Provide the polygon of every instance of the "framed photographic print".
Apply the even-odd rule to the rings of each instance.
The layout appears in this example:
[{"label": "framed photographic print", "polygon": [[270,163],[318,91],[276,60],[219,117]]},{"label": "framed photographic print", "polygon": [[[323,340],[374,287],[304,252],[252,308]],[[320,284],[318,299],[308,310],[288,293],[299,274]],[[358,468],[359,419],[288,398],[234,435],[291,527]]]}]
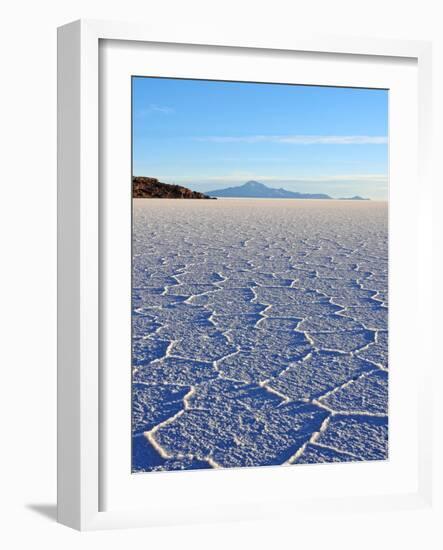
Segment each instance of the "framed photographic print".
[{"label": "framed photographic print", "polygon": [[427,305],[422,243],[428,239],[426,188],[429,184],[426,157],[429,146],[429,45],[424,43],[302,37],[252,42],[226,38],[190,44],[187,36],[158,36],[142,26],[89,21],[73,23],[59,29],[59,521],[82,530],[211,520],[281,516],[290,511],[329,506],[371,508],[426,505],[430,497],[428,416],[429,405],[420,393],[429,377],[431,351],[420,346],[425,329],[418,319]]}]

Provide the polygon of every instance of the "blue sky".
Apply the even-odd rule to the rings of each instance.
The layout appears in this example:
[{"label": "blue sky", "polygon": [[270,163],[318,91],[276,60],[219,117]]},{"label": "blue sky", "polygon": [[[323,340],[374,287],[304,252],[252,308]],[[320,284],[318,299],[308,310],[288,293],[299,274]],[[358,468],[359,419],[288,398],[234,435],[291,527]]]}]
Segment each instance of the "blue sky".
[{"label": "blue sky", "polygon": [[334,197],[349,196],[357,194],[374,199],[387,200],[388,184],[388,91],[380,90],[172,79],[133,77],[133,175],[153,176],[166,183],[176,183],[202,192],[242,184],[248,180],[255,179],[271,187],[279,187],[302,192],[324,192]]}]

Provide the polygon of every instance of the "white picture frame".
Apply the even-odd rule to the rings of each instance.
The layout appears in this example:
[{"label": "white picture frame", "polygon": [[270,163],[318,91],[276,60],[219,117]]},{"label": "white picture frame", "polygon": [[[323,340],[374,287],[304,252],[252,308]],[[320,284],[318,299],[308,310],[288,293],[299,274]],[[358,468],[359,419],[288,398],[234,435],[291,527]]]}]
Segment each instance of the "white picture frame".
[{"label": "white picture frame", "polygon": [[[100,346],[103,301],[107,299],[106,286],[102,287],[104,260],[103,233],[108,226],[100,220],[103,209],[103,191],[100,187],[100,158],[101,150],[99,118],[101,110],[99,89],[101,64],[100,45],[105,41],[117,41],[130,49],[137,44],[167,44],[185,48],[191,43],[185,29],[180,34],[175,31],[169,35],[144,26],[116,22],[78,21],[60,28],[58,36],[58,122],[58,217],[59,221],[58,258],[59,290],[58,325],[58,518],[60,523],[82,530],[155,525],[222,519],[241,519],[282,515],[275,503],[279,501],[298,505],[279,489],[258,500],[251,498],[246,508],[233,494],[224,496],[219,506],[190,506],[185,504],[168,509],[167,501],[162,505],[131,506],[123,498],[109,509],[103,506],[102,485],[109,482],[109,466],[104,467],[103,454],[108,448],[104,428],[108,397],[103,388],[103,359]],[[417,160],[419,184],[419,229],[416,234],[417,246],[430,240],[430,229],[427,223],[430,206],[425,193],[430,187],[429,158],[431,134],[431,47],[429,43],[336,37],[304,36],[256,39],[249,38],[207,37],[202,30],[202,36],[191,38],[197,48],[229,48],[229,55],[248,55],[258,51],[279,53],[302,52],[316,54],[372,59],[389,58],[394,65],[396,60],[409,59],[416,63],[418,88],[418,143]],[[431,403],[425,397],[426,386],[430,384],[431,352],[429,348],[414,389],[418,403],[415,421],[418,426],[416,468],[417,474],[405,490],[398,489],[386,494],[334,494],[332,488],[327,498],[314,490],[312,498],[303,500],[303,509],[319,509],[332,505],[345,511],[357,507],[364,510],[430,506],[432,490],[430,425]],[[417,275],[416,302],[420,311],[427,307],[423,281],[430,275],[426,271],[428,248],[421,246],[420,271]],[[197,476],[204,476],[204,484],[211,485],[205,472],[168,473],[169,479],[156,476],[155,486],[164,484],[168,491],[174,491],[181,475],[195,482]],[[258,469],[238,470],[222,481],[223,485],[238,483],[240,476],[255,484]],[[288,469],[269,469],[263,474],[271,484],[285,486]],[[144,484],[149,483],[149,474],[144,476]],[[212,491],[222,490],[214,484]],[[217,74],[217,61],[212,70]],[[362,474],[354,469],[354,477]]]}]

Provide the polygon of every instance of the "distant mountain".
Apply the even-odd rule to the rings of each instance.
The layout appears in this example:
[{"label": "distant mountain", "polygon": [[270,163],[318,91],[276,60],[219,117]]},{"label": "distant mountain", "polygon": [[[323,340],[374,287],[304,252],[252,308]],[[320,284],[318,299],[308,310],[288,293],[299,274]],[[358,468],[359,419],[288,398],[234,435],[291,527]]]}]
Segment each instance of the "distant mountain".
[{"label": "distant mountain", "polygon": [[[281,188],[271,188],[258,181],[251,180],[240,186],[226,188],[217,190],[208,191],[205,193],[211,197],[242,198],[273,198],[296,199],[320,199],[333,200],[333,197],[323,193],[306,193],[294,192]],[[359,196],[354,196],[349,198],[341,198],[337,200],[370,200]]]},{"label": "distant mountain", "polygon": [[292,192],[282,188],[277,189],[268,187],[262,183],[252,180],[240,186],[210,191],[205,193],[213,197],[252,198],[282,198],[305,199],[332,199],[329,195],[320,193],[316,194],[306,193]]},{"label": "distant mountain", "polygon": [[337,199],[340,200],[361,200],[366,201],[371,199],[360,197],[362,196],[355,195],[357,196],[349,197],[344,197]]},{"label": "distant mountain", "polygon": [[193,191],[185,187],[174,185],[164,183],[155,178],[138,176],[133,176],[132,181],[133,198],[169,198],[192,199],[209,199],[213,198],[202,193]]}]

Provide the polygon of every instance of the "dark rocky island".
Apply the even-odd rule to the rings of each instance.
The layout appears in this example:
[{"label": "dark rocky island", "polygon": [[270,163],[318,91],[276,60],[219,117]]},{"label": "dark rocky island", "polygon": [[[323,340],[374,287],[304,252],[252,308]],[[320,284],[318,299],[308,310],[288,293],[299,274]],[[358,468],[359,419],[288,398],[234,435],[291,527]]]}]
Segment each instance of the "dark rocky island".
[{"label": "dark rocky island", "polygon": [[193,199],[211,199],[213,198],[202,193],[193,191],[185,187],[177,185],[164,183],[155,178],[139,176],[133,176],[132,181],[132,198],[150,198]]}]

